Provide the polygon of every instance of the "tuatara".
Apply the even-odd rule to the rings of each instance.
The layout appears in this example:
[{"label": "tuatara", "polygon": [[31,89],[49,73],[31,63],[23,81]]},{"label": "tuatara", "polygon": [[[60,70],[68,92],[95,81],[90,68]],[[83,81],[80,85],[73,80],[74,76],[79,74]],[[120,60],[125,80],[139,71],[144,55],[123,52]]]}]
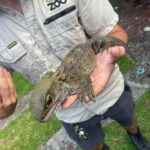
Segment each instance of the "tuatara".
[{"label": "tuatara", "polygon": [[31,94],[31,96],[29,100],[29,105],[35,118],[41,122],[46,121],[47,121],[55,110],[66,100],[69,95],[74,94],[78,94],[78,99],[84,101],[85,101],[85,96],[89,96],[90,100],[94,100],[93,90],[91,82],[90,75],[94,68],[96,64],[95,58],[95,54],[96,54],[105,50],[112,46],[126,46],[123,42],[118,39],[110,37],[103,37],[103,38],[95,40],[96,39],[91,39],[86,42],[86,43],[79,45],[74,48],[70,50],[69,54],[67,54],[61,65],[59,66],[55,72],[49,72],[44,75],[41,79],[39,83],[36,85]]}]

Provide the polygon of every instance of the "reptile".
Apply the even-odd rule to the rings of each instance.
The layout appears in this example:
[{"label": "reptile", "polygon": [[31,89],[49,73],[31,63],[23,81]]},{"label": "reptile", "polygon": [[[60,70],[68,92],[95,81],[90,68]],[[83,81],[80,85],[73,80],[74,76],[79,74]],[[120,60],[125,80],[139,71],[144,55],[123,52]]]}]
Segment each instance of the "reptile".
[{"label": "reptile", "polygon": [[88,96],[90,100],[94,101],[94,97],[91,79],[90,80],[90,75],[95,67],[96,65],[95,55],[98,53],[108,49],[109,47],[116,46],[127,46],[122,41],[116,38],[106,36],[98,39],[89,39],[86,43],[78,45],[70,50],[68,54],[65,57],[61,65],[57,68],[55,72],[48,72],[42,76],[42,77],[38,84],[37,83],[31,93],[31,95],[29,99],[29,105],[33,114],[33,115],[39,122],[43,122],[48,120],[56,109],[66,100],[69,95],[74,94],[78,94],[78,99],[84,102],[86,102],[86,101],[85,97]]}]

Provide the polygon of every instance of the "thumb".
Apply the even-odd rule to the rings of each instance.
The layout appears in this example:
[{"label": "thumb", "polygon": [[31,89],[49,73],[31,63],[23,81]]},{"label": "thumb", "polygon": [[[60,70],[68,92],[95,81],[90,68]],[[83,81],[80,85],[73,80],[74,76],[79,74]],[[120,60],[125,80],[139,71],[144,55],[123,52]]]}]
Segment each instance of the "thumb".
[{"label": "thumb", "polygon": [[116,47],[111,47],[109,50],[109,51],[113,57],[117,58],[122,57],[125,53],[125,48],[121,46],[114,46]]}]

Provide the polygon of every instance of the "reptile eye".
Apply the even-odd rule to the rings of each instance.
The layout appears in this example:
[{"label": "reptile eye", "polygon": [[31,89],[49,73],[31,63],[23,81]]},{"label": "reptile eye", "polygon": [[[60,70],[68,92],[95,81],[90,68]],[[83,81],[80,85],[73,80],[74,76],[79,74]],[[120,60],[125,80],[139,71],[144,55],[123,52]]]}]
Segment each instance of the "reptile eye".
[{"label": "reptile eye", "polygon": [[92,47],[95,53],[98,54],[96,53],[101,52],[99,50],[103,48],[104,48],[105,44],[105,42],[101,40],[102,41],[95,41],[92,43]]},{"label": "reptile eye", "polygon": [[47,99],[46,104],[49,105],[52,103],[52,96],[50,95],[48,95],[46,101]]}]

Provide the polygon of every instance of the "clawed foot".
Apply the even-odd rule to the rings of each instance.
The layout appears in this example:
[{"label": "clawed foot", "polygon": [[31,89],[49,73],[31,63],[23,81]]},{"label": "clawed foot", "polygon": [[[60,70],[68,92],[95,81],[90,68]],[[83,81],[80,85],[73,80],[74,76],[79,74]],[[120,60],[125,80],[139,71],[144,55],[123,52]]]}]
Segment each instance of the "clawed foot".
[{"label": "clawed foot", "polygon": [[89,88],[91,87],[85,87],[87,88],[73,89],[65,88],[61,94],[61,98],[62,100],[61,101],[62,103],[66,101],[67,100],[69,96],[76,95],[78,95],[78,99],[82,101],[82,102],[95,101],[95,99],[93,89]]},{"label": "clawed foot", "polygon": [[90,101],[94,101],[95,103],[95,99],[93,93],[81,93],[83,94],[79,94],[78,99],[82,101],[80,102],[86,102],[86,103]]},{"label": "clawed foot", "polygon": [[83,75],[82,75],[80,79],[79,86],[78,99],[84,102],[93,101],[95,101],[94,97],[95,99],[94,92],[91,79],[89,75],[85,74]]}]

